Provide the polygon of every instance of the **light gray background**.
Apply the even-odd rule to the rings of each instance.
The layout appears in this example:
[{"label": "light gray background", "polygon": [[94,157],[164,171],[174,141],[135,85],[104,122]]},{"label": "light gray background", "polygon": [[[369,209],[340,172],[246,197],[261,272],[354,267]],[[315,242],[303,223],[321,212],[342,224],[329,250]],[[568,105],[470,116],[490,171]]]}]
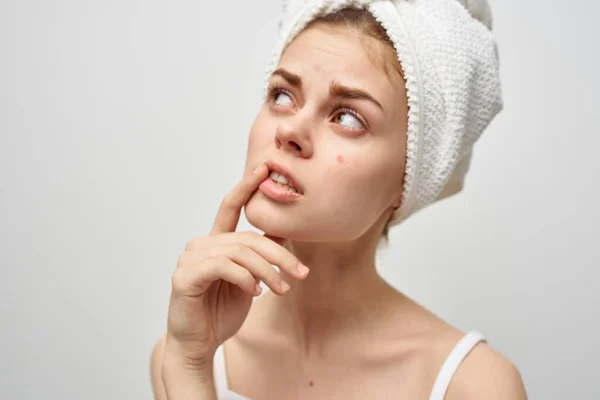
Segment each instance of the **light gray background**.
[{"label": "light gray background", "polygon": [[[164,331],[172,271],[188,239],[208,233],[220,200],[242,176],[248,132],[261,100],[264,67],[275,38],[279,5],[277,0],[228,2],[172,1],[49,1],[5,0],[0,3],[0,399],[151,399],[148,365],[151,348]],[[600,137],[594,114],[599,102],[597,2],[533,1],[493,1],[505,92],[505,109],[478,142],[465,193],[420,213],[391,232],[391,247],[380,256],[381,269],[390,282],[462,330],[477,329],[520,368],[531,399],[600,399],[597,377],[600,352],[597,317],[599,267]],[[239,229],[252,229],[244,219]]]}]

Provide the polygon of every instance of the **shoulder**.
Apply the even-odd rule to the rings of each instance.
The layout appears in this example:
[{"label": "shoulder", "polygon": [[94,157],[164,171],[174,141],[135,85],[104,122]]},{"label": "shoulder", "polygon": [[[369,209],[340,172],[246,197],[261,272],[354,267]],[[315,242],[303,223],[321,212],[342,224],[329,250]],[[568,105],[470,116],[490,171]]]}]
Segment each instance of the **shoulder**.
[{"label": "shoulder", "polygon": [[485,342],[479,342],[465,358],[456,371],[448,388],[446,400],[476,400],[480,399],[493,400],[526,400],[527,396],[521,376],[516,366]]},{"label": "shoulder", "polygon": [[[516,366],[486,342],[481,341],[474,346],[461,363],[450,381],[445,400],[526,400],[527,396],[521,376]],[[417,336],[423,337],[421,348],[426,356],[429,378],[431,382],[436,380],[442,365],[456,345],[465,335],[465,333],[448,324],[444,320],[414,301],[416,311],[413,320],[420,321],[420,325],[426,327],[428,332]]]}]

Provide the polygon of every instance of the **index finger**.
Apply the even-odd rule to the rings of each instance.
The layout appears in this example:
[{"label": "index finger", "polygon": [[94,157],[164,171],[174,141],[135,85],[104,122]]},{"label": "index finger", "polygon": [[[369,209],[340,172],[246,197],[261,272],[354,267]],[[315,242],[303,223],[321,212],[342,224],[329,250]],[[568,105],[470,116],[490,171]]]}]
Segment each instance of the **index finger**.
[{"label": "index finger", "polygon": [[222,201],[214,221],[213,226],[209,235],[214,235],[229,232],[234,232],[237,226],[242,208],[248,201],[259,185],[267,176],[268,168],[262,164],[235,186],[233,190],[226,195]]}]

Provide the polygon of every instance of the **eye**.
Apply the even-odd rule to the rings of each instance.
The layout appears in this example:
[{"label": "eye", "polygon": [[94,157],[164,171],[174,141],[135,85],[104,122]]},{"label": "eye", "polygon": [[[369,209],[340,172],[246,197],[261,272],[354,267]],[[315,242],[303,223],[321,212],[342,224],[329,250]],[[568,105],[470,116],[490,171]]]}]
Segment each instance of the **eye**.
[{"label": "eye", "polygon": [[291,98],[287,93],[279,91],[279,92],[274,93],[273,98],[274,96],[274,103],[278,105],[291,105],[292,103]]},{"label": "eye", "polygon": [[347,128],[354,129],[363,129],[364,127],[363,123],[352,113],[348,111],[344,111],[339,113],[335,116],[334,121]]},{"label": "eye", "polygon": [[270,104],[277,106],[283,106],[285,107],[293,105],[292,95],[286,90],[277,84],[272,84],[268,90],[268,97],[267,99]]}]

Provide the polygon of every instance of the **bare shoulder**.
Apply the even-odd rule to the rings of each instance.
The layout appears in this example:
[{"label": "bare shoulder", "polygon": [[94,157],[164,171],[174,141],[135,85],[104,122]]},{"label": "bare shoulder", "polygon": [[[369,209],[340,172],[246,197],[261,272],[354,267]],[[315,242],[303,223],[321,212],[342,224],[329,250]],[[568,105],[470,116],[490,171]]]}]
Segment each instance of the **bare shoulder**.
[{"label": "bare shoulder", "polygon": [[[486,342],[482,340],[472,349],[460,364],[450,382],[445,400],[526,400],[527,396],[521,376],[516,366]],[[465,333],[457,329],[429,310],[411,299],[412,309],[411,319],[418,322],[423,329],[423,333],[417,336],[423,338],[420,346],[429,366],[427,388],[437,377],[441,367],[458,342],[464,337]]]},{"label": "bare shoulder", "polygon": [[469,353],[458,368],[448,388],[446,400],[474,400],[478,399],[501,400],[526,400],[527,396],[521,375],[515,365],[485,342],[480,342]]}]

